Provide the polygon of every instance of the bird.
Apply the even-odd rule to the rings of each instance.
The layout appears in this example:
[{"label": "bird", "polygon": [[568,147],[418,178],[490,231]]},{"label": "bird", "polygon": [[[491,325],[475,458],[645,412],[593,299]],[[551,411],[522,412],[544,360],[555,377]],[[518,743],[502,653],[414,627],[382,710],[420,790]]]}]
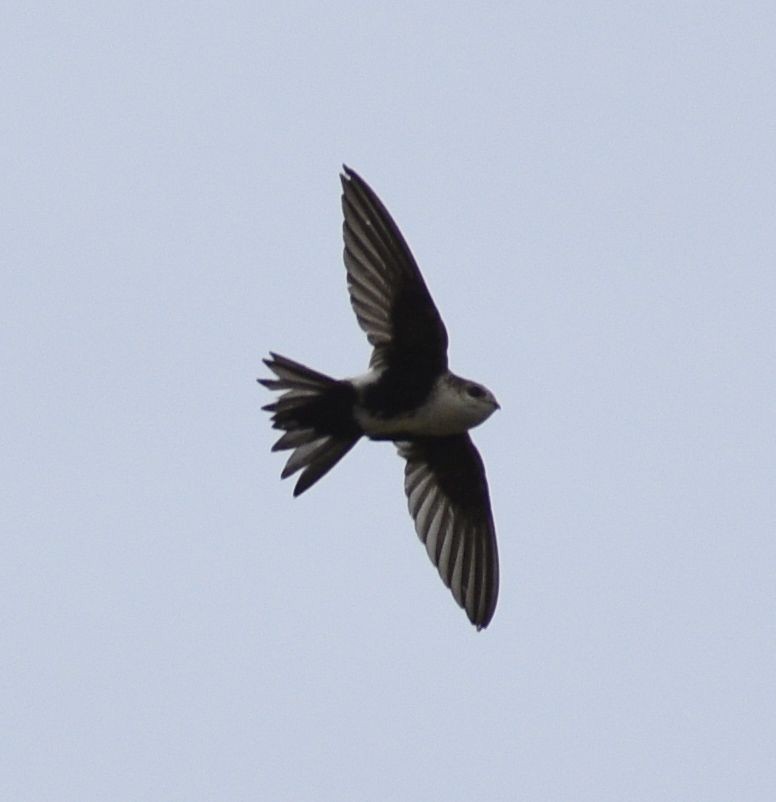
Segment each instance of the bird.
[{"label": "bird", "polygon": [[477,631],[487,627],[495,612],[499,586],[499,563],[494,522],[483,461],[468,432],[501,408],[492,392],[481,384],[456,375],[448,369],[448,337],[446,328],[408,245],[389,212],[372,189],[355,171],[344,164],[341,172],[344,252],[347,286],[354,313],[372,348],[368,371],[353,378],[335,379],[272,351],[264,363],[275,377],[258,379],[259,383],[280,396],[262,409],[271,413],[272,427],[283,432],[271,451],[292,451],[281,473],[282,480],[301,471],[293,492],[296,497],[310,488],[361,440],[392,441],[405,462],[404,487],[415,529],[440,577]]}]

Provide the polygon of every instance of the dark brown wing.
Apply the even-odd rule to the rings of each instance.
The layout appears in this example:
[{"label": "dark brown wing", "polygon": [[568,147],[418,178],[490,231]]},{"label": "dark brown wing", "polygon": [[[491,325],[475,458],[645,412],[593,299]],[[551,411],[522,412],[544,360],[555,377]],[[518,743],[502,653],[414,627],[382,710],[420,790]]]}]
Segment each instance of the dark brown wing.
[{"label": "dark brown wing", "polygon": [[405,486],[410,511],[418,534],[446,586],[450,588],[457,603],[464,608],[471,622],[479,629],[486,627],[494,614],[498,595],[499,575],[496,537],[484,467],[479,454],[468,434],[431,438],[397,442],[399,454],[406,459]]},{"label": "dark brown wing", "polygon": [[350,299],[359,323],[374,348],[370,363],[374,367],[428,376],[430,381],[447,369],[447,332],[406,242],[387,210],[368,185],[352,170],[344,165],[342,205],[344,214],[343,233],[345,246],[344,253]]}]

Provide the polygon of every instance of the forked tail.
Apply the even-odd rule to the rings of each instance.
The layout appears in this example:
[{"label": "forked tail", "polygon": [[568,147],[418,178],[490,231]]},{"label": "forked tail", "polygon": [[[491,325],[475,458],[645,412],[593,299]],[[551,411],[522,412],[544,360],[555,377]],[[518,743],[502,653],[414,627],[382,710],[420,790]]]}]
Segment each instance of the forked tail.
[{"label": "forked tail", "polygon": [[272,413],[272,426],[285,432],[271,449],[275,451],[294,449],[280,476],[284,478],[303,470],[293,490],[296,497],[326,474],[355,444],[363,433],[352,415],[356,395],[351,383],[336,380],[277,354],[271,352],[271,358],[263,361],[277,377],[276,379],[258,379],[259,383],[271,390],[282,391],[277,401],[262,408]]}]

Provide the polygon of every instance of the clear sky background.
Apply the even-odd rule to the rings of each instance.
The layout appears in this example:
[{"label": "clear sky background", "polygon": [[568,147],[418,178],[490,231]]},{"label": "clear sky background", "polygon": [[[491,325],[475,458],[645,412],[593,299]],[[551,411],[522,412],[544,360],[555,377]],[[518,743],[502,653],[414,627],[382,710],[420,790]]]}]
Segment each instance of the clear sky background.
[{"label": "clear sky background", "polygon": [[[67,3],[6,5],[1,40],[0,304],[2,308],[0,798],[16,802],[305,800],[774,800],[776,796],[776,11],[772,2],[282,3]],[[370,351],[349,307],[341,259],[340,163],[358,169],[385,201],[409,240],[449,330],[451,367],[492,387],[503,408],[473,435],[487,465],[500,548],[503,587],[491,628],[477,634],[442,585],[415,536],[402,489],[403,466],[391,445],[363,442],[309,494],[293,500],[262,404],[271,399],[254,381],[270,348],[340,377],[364,371]]]}]

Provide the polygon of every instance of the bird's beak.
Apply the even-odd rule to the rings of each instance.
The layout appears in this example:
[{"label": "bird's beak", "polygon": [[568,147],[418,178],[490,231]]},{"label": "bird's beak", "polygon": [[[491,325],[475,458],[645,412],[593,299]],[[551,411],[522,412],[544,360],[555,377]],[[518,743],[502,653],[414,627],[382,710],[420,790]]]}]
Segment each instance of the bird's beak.
[{"label": "bird's beak", "polygon": [[501,405],[494,399],[493,400],[495,407],[496,410],[501,409]]}]

